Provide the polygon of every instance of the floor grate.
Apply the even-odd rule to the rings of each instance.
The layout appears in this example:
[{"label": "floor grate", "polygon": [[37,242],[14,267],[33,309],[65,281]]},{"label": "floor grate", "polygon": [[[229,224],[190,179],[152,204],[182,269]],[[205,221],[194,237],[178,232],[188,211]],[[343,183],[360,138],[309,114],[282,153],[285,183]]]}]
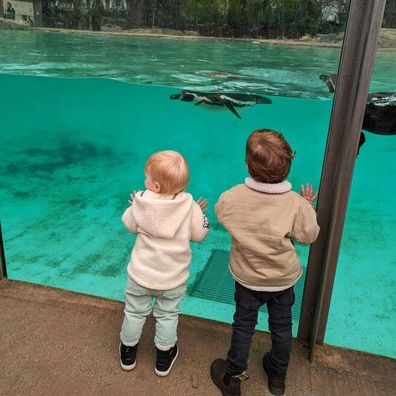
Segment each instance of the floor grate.
[{"label": "floor grate", "polygon": [[[229,252],[221,250],[214,250],[209,259],[207,264],[197,280],[189,289],[189,294],[194,297],[230,304],[234,304],[234,281],[228,269],[229,256]],[[305,268],[303,274],[303,275],[295,286],[295,303],[292,309],[292,318],[295,320],[299,320],[305,277]],[[260,310],[266,312],[266,305],[263,305]]]}]

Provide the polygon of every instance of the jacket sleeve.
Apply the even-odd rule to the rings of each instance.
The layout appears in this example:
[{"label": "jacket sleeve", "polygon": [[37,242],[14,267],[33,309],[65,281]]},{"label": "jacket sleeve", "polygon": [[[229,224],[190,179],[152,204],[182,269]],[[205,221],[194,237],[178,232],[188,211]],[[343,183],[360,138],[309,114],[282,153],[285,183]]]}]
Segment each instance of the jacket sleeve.
[{"label": "jacket sleeve", "polygon": [[222,194],[221,194],[218,201],[215,206],[215,213],[219,223],[222,224],[223,224],[224,211],[225,207],[225,193],[224,193]]},{"label": "jacket sleeve", "polygon": [[137,225],[132,209],[132,205],[129,207],[128,207],[122,216],[122,221],[126,227],[129,231],[135,234],[137,233]]},{"label": "jacket sleeve", "polygon": [[191,240],[195,242],[201,242],[205,238],[208,233],[210,228],[208,219],[203,213],[201,209],[197,203],[193,201],[192,213],[191,232]]},{"label": "jacket sleeve", "polygon": [[294,222],[292,231],[290,237],[300,243],[305,244],[311,244],[316,240],[320,230],[320,228],[317,222],[317,216],[315,211],[311,204],[304,199],[303,203],[300,207],[297,213],[296,218]]}]

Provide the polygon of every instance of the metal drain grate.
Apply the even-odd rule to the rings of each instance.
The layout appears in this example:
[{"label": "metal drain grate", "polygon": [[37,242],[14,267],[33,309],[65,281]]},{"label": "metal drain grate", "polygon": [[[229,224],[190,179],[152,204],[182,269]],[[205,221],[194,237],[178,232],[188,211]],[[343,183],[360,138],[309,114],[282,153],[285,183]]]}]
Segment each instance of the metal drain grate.
[{"label": "metal drain grate", "polygon": [[[194,297],[230,304],[234,305],[234,280],[231,275],[228,268],[229,258],[229,252],[221,250],[214,250],[209,259],[207,264],[197,280],[191,287],[189,290],[189,294]],[[295,320],[299,320],[305,279],[305,268],[303,274],[295,286],[295,303],[292,309],[292,318]],[[267,312],[266,305],[263,305],[260,310],[266,312]]]}]

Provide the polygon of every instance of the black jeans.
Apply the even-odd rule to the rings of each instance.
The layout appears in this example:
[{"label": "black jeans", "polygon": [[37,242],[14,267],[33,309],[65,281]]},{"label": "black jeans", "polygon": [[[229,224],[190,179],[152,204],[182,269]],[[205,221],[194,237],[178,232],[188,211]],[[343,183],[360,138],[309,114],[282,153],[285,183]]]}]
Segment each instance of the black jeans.
[{"label": "black jeans", "polygon": [[273,375],[280,378],[285,378],[290,357],[292,342],[292,322],[291,309],[295,299],[293,287],[277,292],[254,291],[247,288],[235,281],[235,293],[236,311],[234,315],[233,332],[231,342],[231,346],[228,352],[227,361],[227,372],[233,375],[239,374],[246,370],[250,346],[257,322],[259,308],[264,304],[267,304],[269,319],[269,329],[271,333],[272,345],[270,363],[270,370]]}]

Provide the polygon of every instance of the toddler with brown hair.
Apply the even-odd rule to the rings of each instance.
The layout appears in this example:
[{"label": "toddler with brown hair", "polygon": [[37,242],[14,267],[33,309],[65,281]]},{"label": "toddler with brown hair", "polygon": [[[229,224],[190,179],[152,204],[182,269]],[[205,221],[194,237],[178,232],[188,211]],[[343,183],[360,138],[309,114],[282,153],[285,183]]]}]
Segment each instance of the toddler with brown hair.
[{"label": "toddler with brown hair", "polygon": [[157,350],[157,359],[155,369],[156,374],[160,376],[168,375],[178,355],[177,330],[179,311],[179,303],[185,293],[191,259],[190,241],[200,242],[205,238],[209,230],[209,223],[203,213],[207,208],[207,201],[200,198],[195,202],[190,194],[184,191],[189,181],[189,169],[186,160],[177,152],[168,150],[155,153],[147,160],[145,167],[145,191],[131,193],[130,206],[122,216],[122,220],[129,231],[137,235],[128,268],[128,277],[125,295],[125,315],[120,335],[121,340],[119,350],[121,367],[125,370],[132,370],[136,365],[136,355],[138,344],[146,318],[152,311],[156,321],[156,325],[154,342]]},{"label": "toddler with brown hair", "polygon": [[219,221],[232,236],[232,241],[229,268],[235,281],[235,296],[236,310],[234,316],[232,340],[226,360],[217,358],[211,365],[211,378],[224,395],[233,396],[240,395],[240,381],[249,377],[246,374],[249,351],[261,305],[267,304],[272,344],[272,349],[263,356],[263,367],[268,377],[268,387],[273,395],[283,395],[285,390],[285,380],[290,356],[292,341],[292,322],[291,309],[294,302],[294,286],[302,275],[302,269],[293,241],[308,244],[315,242],[319,229],[313,204],[316,196],[311,185],[302,186],[300,195],[291,191],[292,185],[287,179],[294,154],[281,133],[266,129],[255,130],[249,137],[246,146],[246,166],[251,177],[245,179],[245,183],[237,185],[221,195],[215,209]]}]

